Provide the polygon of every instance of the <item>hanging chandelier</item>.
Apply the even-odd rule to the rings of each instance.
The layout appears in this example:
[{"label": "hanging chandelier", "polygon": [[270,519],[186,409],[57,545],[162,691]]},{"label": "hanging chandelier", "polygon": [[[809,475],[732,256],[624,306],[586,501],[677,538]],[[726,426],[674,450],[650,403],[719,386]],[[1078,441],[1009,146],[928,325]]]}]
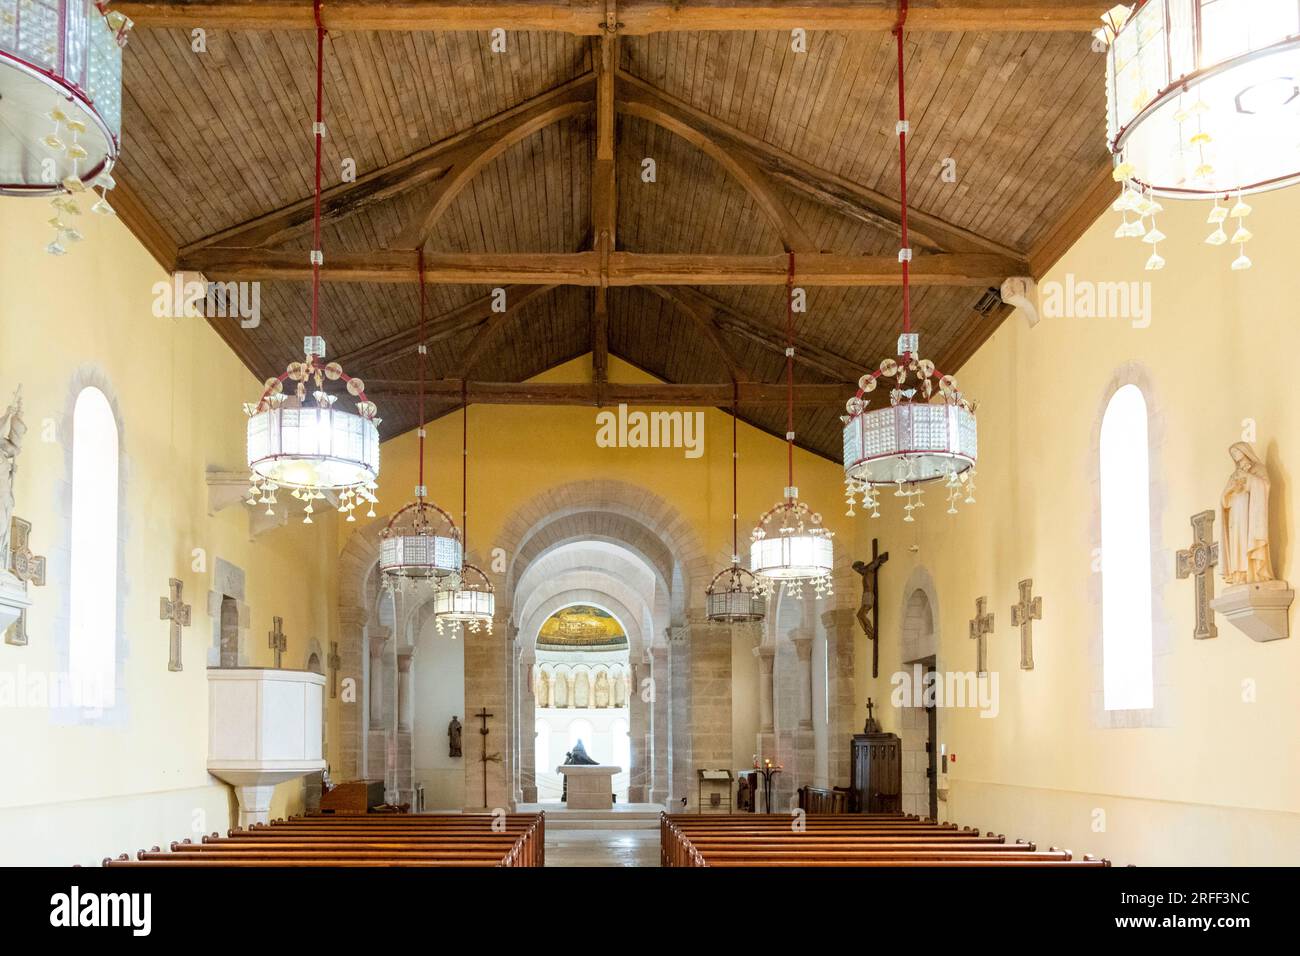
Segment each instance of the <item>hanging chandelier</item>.
[{"label": "hanging chandelier", "polygon": [[76,197],[84,193],[95,198],[89,210],[105,216],[115,213],[105,194],[116,185],[111,173],[120,150],[122,51],[133,23],[124,15],[92,0],[0,0],[0,195],[49,197],[54,213],[49,222],[55,234],[45,251],[60,256],[84,237],[75,224],[82,211]]},{"label": "hanging chandelier", "polygon": [[[438,633],[442,635],[445,627],[458,628],[474,633],[484,630],[490,635],[495,614],[495,589],[483,570],[465,561],[459,574],[450,577],[446,586],[439,589],[435,595],[435,625]],[[462,545],[467,552],[467,520],[468,402],[462,391]]]},{"label": "hanging chandelier", "polygon": [[732,553],[730,566],[717,573],[706,588],[706,606],[707,618],[710,622],[728,624],[762,622],[766,613],[766,595],[753,573],[739,566],[737,489],[738,485],[737,402],[733,396],[732,416],[733,504],[731,517],[732,529]]},{"label": "hanging chandelier", "polygon": [[833,551],[832,532],[822,525],[822,516],[799,499],[798,490],[794,483],[793,360],[795,352],[793,326],[793,292],[795,269],[794,254],[790,252],[786,286],[787,322],[786,369],[787,379],[787,433],[788,483],[784,490],[784,498],[762,515],[751,533],[750,570],[757,578],[759,589],[765,598],[770,596],[778,583],[784,583],[787,596],[802,599],[804,584],[812,584],[815,598],[832,595]]},{"label": "hanging chandelier", "polygon": [[449,514],[428,499],[424,472],[426,435],[424,367],[428,350],[425,339],[426,293],[423,249],[418,253],[419,301],[419,343],[416,350],[419,367],[418,406],[418,476],[414,500],[395,513],[381,533],[379,567],[384,586],[389,589],[400,588],[408,583],[423,582],[437,584],[461,571],[463,560],[460,536]]},{"label": "hanging chandelier", "polygon": [[[326,492],[337,493],[337,509],[354,522],[353,511],[364,501],[370,505],[367,517],[374,517],[376,479],[380,468],[377,407],[367,399],[362,379],[348,376],[337,362],[325,363],[325,341],[319,334],[320,271],[323,264],[321,216],[322,143],[325,132],[323,117],[323,64],[325,31],[320,21],[320,0],[314,0],[317,37],[315,147],[315,177],[312,266],[311,334],[304,339],[304,360],[291,362],[283,374],[266,380],[260,401],[243,405],[247,416],[247,461],[251,472],[248,505],[266,505],[268,513],[274,513],[277,491],[286,488],[305,505],[304,523],[311,524],[315,502],[326,499]],[[326,383],[341,383],[349,396],[355,399],[356,413],[337,406],[338,393],[329,391]],[[285,391],[285,381],[294,383],[291,394]]]},{"label": "hanging chandelier", "polygon": [[1107,46],[1107,144],[1114,158],[1113,177],[1122,190],[1112,209],[1122,215],[1115,237],[1140,239],[1152,248],[1145,268],[1155,271],[1165,266],[1158,245],[1165,237],[1156,224],[1161,198],[1214,200],[1206,221],[1214,228],[1205,241],[1214,247],[1232,243],[1238,252],[1230,267],[1237,272],[1252,267],[1244,246],[1254,237],[1243,221],[1252,211],[1242,196],[1300,183],[1300,4],[1254,0],[1144,0],[1135,7],[1117,5],[1104,16],[1096,37]]},{"label": "hanging chandelier", "polygon": [[[902,334],[898,337],[897,358],[885,358],[874,371],[860,377],[857,393],[846,402],[843,438],[847,516],[854,516],[858,496],[874,518],[879,516],[879,488],[893,486],[895,496],[904,499],[905,522],[914,522],[914,512],[924,506],[921,485],[942,479],[947,491],[948,513],[957,513],[957,502],[974,503],[977,432],[974,406],[963,397],[954,378],[939,371],[931,360],[919,357],[919,336],[911,328],[910,297],[910,262],[913,254],[909,245],[906,141],[910,128],[906,116],[904,77],[904,4],[896,28],[899,100],[899,118],[895,128],[899,139],[901,230],[899,260],[902,270]],[[872,399],[887,393],[889,403],[870,408]]]}]

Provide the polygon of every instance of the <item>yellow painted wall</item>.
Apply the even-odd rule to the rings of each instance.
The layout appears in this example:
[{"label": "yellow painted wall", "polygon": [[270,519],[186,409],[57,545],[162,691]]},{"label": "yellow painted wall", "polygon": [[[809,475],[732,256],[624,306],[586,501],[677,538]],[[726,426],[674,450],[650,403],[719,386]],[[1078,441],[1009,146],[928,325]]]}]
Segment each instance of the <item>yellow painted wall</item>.
[{"label": "yellow painted wall", "polygon": [[[1112,239],[1115,216],[1102,217],[1044,280],[1151,281],[1152,313],[1149,327],[1107,318],[1045,318],[1032,330],[1018,313],[1006,321],[959,375],[963,391],[980,402],[979,503],[951,518],[934,490],[922,518],[909,526],[887,496],[880,520],[857,519],[858,552],[877,534],[892,556],[882,576],[882,664],[880,681],[860,680],[860,695],[889,698],[889,678],[898,665],[902,588],[914,566],[924,566],[934,577],[939,604],[941,669],[974,670],[975,650],[966,630],[978,596],[987,595],[997,624],[989,645],[989,666],[1000,673],[1001,715],[982,720],[972,710],[941,713],[941,741],[960,758],[952,767],[948,819],[1139,864],[1293,863],[1300,858],[1300,763],[1296,760],[1300,705],[1300,641],[1253,642],[1220,615],[1217,640],[1193,641],[1193,582],[1170,580],[1153,611],[1172,633],[1170,721],[1161,728],[1101,729],[1092,721],[1089,694],[1101,684],[1089,657],[1089,642],[1099,628],[1099,612],[1090,602],[1093,435],[1108,382],[1124,362],[1140,362],[1154,384],[1147,405],[1163,422],[1164,444],[1156,476],[1164,486],[1153,502],[1160,528],[1157,562],[1172,573],[1175,550],[1191,543],[1190,515],[1216,506],[1232,466],[1226,448],[1242,437],[1243,419],[1255,419],[1258,448],[1271,473],[1275,573],[1295,583],[1300,576],[1294,545],[1295,475],[1300,473],[1300,415],[1290,378],[1300,337],[1295,315],[1300,276],[1294,265],[1295,225],[1300,219],[1300,189],[1252,198],[1253,270],[1235,274],[1227,268],[1236,251],[1203,245],[1207,205],[1166,202],[1164,272],[1145,273],[1146,245]],[[1044,601],[1043,621],[1034,623],[1034,671],[1019,670],[1019,637],[1009,618],[1018,580],[1030,576]],[[1105,833],[1092,828],[1098,808],[1107,814]],[[1247,680],[1257,687],[1256,703],[1242,701]],[[897,712],[885,712],[885,724],[897,728]]]},{"label": "yellow painted wall", "polygon": [[[213,628],[206,604],[216,557],[245,569],[251,617],[248,635],[250,664],[271,665],[266,638],[273,614],[283,617],[289,644],[283,666],[303,668],[310,637],[328,651],[334,603],[333,515],[309,529],[293,523],[250,543],[243,504],[209,516],[205,469],[243,469],[244,402],[256,396],[258,384],[204,320],[153,317],[153,285],[168,278],[119,221],[82,216],[86,240],[63,259],[46,255],[48,205],[37,200],[0,199],[0,405],[7,405],[14,387],[21,383],[28,431],[17,469],[17,514],[33,522],[33,548],[46,555],[70,533],[55,492],[55,482],[68,479],[62,435],[42,442],[45,421],[62,422],[75,370],[90,363],[105,372],[118,399],[127,469],[123,515],[129,533],[121,575],[129,650],[120,692],[130,713],[120,725],[57,725],[43,708],[0,708],[0,863],[94,863],[103,857],[230,826],[231,790],[206,773],[207,731],[206,654]],[[0,644],[0,673],[48,674],[58,667],[53,620],[62,595],[52,586],[34,590],[27,648]],[[159,601],[173,576],[183,580],[193,623],[184,633],[183,672],[168,672],[168,624],[159,620]],[[300,784],[285,784],[276,795],[273,816],[300,806]],[[207,570],[195,570],[195,549],[204,549]]]}]

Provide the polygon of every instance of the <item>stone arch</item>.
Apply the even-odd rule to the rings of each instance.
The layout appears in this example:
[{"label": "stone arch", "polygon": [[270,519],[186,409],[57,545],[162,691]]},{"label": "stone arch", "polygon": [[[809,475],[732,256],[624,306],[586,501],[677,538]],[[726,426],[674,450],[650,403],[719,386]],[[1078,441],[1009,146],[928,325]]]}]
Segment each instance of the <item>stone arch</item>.
[{"label": "stone arch", "polygon": [[927,568],[919,565],[913,568],[903,588],[899,615],[900,627],[900,665],[931,656],[938,658],[939,652],[939,605],[933,578]]}]

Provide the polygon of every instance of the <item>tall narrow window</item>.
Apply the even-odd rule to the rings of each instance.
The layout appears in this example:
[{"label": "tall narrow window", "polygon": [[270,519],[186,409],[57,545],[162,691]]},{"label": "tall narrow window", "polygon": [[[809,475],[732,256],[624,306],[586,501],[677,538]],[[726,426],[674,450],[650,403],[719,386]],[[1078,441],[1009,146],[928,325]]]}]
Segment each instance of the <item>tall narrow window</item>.
[{"label": "tall narrow window", "polygon": [[1153,707],[1152,602],[1149,458],[1147,405],[1139,387],[1130,383],[1117,390],[1108,403],[1100,430],[1100,490],[1103,656],[1103,696],[1105,710],[1147,709]]},{"label": "tall narrow window", "polygon": [[119,439],[116,421],[107,397],[98,388],[86,387],[77,395],[73,416],[72,484],[70,571],[70,670],[74,687],[79,690],[84,707],[110,707],[115,703],[116,641],[118,578],[118,483]]}]

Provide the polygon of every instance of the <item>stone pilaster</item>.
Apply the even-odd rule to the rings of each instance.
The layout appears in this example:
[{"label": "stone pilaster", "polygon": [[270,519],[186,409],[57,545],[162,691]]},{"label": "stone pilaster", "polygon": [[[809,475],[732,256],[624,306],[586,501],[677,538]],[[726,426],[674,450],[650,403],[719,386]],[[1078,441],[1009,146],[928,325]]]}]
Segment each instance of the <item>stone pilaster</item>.
[{"label": "stone pilaster", "polygon": [[[498,629],[493,633],[464,634],[465,684],[465,729],[463,740],[466,808],[476,810],[513,809],[507,752],[510,745],[510,701],[508,697],[508,660],[506,636]],[[479,731],[483,723],[477,715],[482,708],[493,715],[488,719],[489,735],[485,738]],[[487,794],[484,802],[484,769],[486,765]],[[488,759],[485,765],[485,739]]]},{"label": "stone pilaster", "polygon": [[811,659],[813,638],[804,633],[791,638],[791,643],[794,648],[797,662],[796,679],[796,699],[795,703],[797,719],[796,729],[800,731],[813,731],[812,706],[813,696]]},{"label": "stone pilaster", "polygon": [[367,684],[368,719],[365,772],[366,779],[384,780],[388,789],[393,787],[392,772],[395,754],[390,748],[390,737],[384,689],[388,670],[385,649],[390,633],[390,628],[379,625],[371,625],[366,628],[369,657]]},{"label": "stone pilaster", "polygon": [[692,775],[691,659],[690,630],[685,624],[668,627],[668,661],[671,678],[669,709],[670,748],[669,755],[669,810],[681,813],[682,799],[686,797],[688,807],[694,790]]},{"label": "stone pilaster", "polygon": [[[651,761],[651,779],[650,802],[666,806],[669,795],[669,758],[671,739],[670,703],[672,682],[669,661],[669,650],[667,646],[658,645],[650,648],[647,653],[650,667],[650,682],[647,686],[651,698],[648,703],[651,717],[650,741]],[[641,696],[641,687],[633,688],[634,696]]]},{"label": "stone pilaster", "polygon": [[852,608],[839,608],[822,613],[822,620],[828,643],[828,689],[830,709],[829,746],[829,772],[831,786],[848,786],[850,771],[850,739],[860,728],[855,706],[854,669],[855,665],[854,628],[858,626]]},{"label": "stone pilaster", "polygon": [[336,782],[359,779],[362,775],[365,746],[363,712],[359,698],[366,651],[364,635],[365,613],[362,609],[348,607],[339,610],[339,648],[340,666],[335,676],[336,696],[328,701],[336,710],[337,741],[331,741],[329,757],[332,779]]}]

